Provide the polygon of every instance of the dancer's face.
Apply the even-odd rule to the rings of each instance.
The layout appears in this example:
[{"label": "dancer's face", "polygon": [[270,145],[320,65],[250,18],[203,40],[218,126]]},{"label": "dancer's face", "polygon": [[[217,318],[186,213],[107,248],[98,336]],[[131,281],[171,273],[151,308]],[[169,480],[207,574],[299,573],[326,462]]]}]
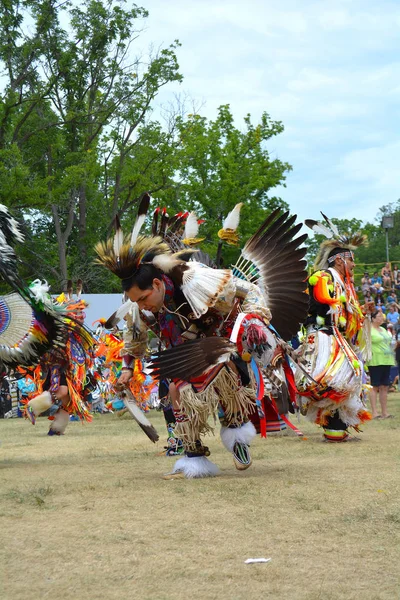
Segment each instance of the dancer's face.
[{"label": "dancer's face", "polygon": [[342,257],[337,257],[339,258],[336,258],[334,266],[337,271],[343,276],[345,277],[348,272],[349,278],[353,278],[354,269],[355,265],[353,258],[347,258],[343,259]]},{"label": "dancer's face", "polygon": [[132,302],[136,302],[138,305],[140,310],[145,310],[156,313],[160,310],[163,304],[165,292],[164,282],[156,278],[153,281],[152,288],[148,289],[142,290],[136,285],[132,286],[126,293],[128,297]]},{"label": "dancer's face", "polygon": [[350,276],[353,277],[354,270],[355,266],[355,263],[353,258],[346,258],[345,261],[347,270]]}]

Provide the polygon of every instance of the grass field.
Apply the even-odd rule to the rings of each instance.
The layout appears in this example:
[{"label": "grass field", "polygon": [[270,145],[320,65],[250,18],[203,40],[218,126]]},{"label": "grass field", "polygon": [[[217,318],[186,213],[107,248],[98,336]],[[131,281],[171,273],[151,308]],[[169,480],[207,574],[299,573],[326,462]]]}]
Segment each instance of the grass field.
[{"label": "grass field", "polygon": [[[47,437],[48,421],[40,418],[35,427],[20,419],[0,421],[0,540],[0,596],[3,600],[64,599],[72,600],[121,599],[159,600],[194,599],[251,600],[267,598],[296,600],[363,599],[394,599],[400,597],[399,564],[400,496],[399,492],[400,394],[391,395],[389,405],[396,418],[367,424],[360,441],[337,445],[321,443],[321,431],[302,420],[300,424],[308,439],[302,440],[293,435],[257,439],[252,446],[253,465],[247,472],[236,472],[229,454],[222,447],[218,433],[207,441],[212,451],[212,459],[221,466],[222,474],[216,479],[163,481],[160,474],[170,470],[175,459],[158,456],[166,436],[161,413],[151,412],[150,418],[162,437],[157,446],[152,445],[133,421],[113,415],[98,416],[88,425],[72,422],[64,437]],[[248,557],[272,558],[268,564],[243,564]]]}]

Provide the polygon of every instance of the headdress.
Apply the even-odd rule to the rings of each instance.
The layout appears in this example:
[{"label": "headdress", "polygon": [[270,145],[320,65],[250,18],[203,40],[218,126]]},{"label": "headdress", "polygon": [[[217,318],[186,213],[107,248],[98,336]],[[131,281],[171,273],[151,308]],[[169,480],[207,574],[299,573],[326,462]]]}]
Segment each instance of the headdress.
[{"label": "headdress", "polygon": [[367,240],[366,236],[358,232],[354,234],[345,233],[341,234],[335,224],[325,215],[321,211],[321,214],[325,222],[323,223],[309,219],[305,220],[305,224],[316,233],[322,235],[326,238],[321,245],[314,264],[314,270],[318,270],[325,269],[333,263],[337,256],[341,256],[344,258],[353,258],[353,251],[358,247],[365,244]]},{"label": "headdress", "polygon": [[[161,212],[160,228],[153,218],[152,236],[139,235],[150,204],[150,195],[145,193],[139,205],[138,214],[130,238],[124,235],[118,219],[116,221],[116,231],[114,237],[104,242],[98,243],[95,248],[98,256],[97,261],[123,280],[134,278],[143,264],[150,264],[169,276],[182,290],[196,318],[207,312],[208,308],[214,305],[219,295],[232,276],[231,270],[212,269],[196,262],[187,262],[187,257],[194,251],[186,248],[177,252],[172,252],[169,245],[161,237],[175,232],[184,223],[184,213],[180,213],[170,220],[165,210]],[[192,225],[195,218],[197,223],[197,217],[192,218]],[[158,220],[159,211],[155,215]],[[181,247],[185,248],[182,241]],[[158,231],[159,235],[153,235]]]}]

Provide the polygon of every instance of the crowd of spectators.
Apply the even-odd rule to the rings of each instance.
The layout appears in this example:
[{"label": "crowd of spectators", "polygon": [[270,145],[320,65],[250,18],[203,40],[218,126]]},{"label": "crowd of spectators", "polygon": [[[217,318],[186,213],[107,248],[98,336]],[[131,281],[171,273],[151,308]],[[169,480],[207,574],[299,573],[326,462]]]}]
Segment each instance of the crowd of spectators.
[{"label": "crowd of spectators", "polygon": [[[399,378],[400,368],[400,273],[396,264],[391,268],[389,262],[379,271],[375,271],[372,276],[366,271],[361,280],[361,295],[359,289],[360,301],[364,297],[364,302],[375,302],[375,309],[373,323],[378,327],[372,333],[379,331],[382,338],[383,334],[382,328],[387,330],[387,340],[388,354],[393,362],[379,362],[379,368],[383,369],[383,365],[398,365],[396,366],[387,366],[385,370],[390,369],[389,382],[380,382],[378,386],[373,381],[374,391],[371,398],[372,411],[375,418],[388,418],[392,416],[387,414],[385,395],[388,391],[395,391],[400,390]],[[381,398],[382,416],[377,415],[377,397]]]},{"label": "crowd of spectators", "polygon": [[386,323],[392,325],[395,332],[400,328],[400,273],[396,264],[391,268],[390,264],[386,263],[380,271],[375,271],[372,276],[366,270],[361,280],[361,291],[364,298],[364,302],[369,302],[374,301],[376,310],[383,313]]}]

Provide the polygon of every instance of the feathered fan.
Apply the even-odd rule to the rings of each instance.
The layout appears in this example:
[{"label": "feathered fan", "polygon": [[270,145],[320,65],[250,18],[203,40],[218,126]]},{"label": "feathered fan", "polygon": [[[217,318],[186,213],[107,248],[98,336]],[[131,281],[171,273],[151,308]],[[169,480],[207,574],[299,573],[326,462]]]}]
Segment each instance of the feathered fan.
[{"label": "feathered fan", "polygon": [[241,278],[257,284],[262,290],[266,299],[266,303],[272,314],[272,324],[283,339],[288,340],[298,332],[300,326],[305,320],[308,310],[308,296],[306,292],[306,280],[307,276],[306,261],[302,260],[306,253],[306,248],[300,248],[307,238],[307,234],[296,237],[301,228],[301,224],[295,225],[296,216],[289,217],[289,212],[281,213],[280,209],[276,209],[267,218],[255,233],[247,242],[242,251],[241,256],[233,269],[234,274]]},{"label": "feathered fan", "polygon": [[186,381],[199,376],[213,366],[219,363],[226,362],[237,349],[235,344],[224,338],[220,337],[212,337],[208,338],[200,338],[158,353],[152,358],[148,366],[151,371],[153,376],[159,379],[169,378],[174,379],[181,379]]}]

